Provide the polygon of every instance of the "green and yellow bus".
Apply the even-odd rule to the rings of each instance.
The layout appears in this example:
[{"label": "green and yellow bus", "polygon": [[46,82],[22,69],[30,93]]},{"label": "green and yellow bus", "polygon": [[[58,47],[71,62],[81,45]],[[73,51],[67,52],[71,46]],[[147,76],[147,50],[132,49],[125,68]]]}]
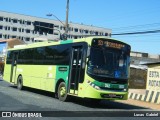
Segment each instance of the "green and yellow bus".
[{"label": "green and yellow bus", "polygon": [[131,46],[123,42],[111,38],[95,36],[93,37],[88,37],[79,39],[71,40],[59,41],[55,42],[51,41],[35,43],[13,48],[8,50],[5,66],[3,79],[16,85],[18,89],[22,89],[24,86],[47,91],[54,92],[58,99],[62,101],[67,100],[68,96],[75,96],[83,98],[93,98],[93,100],[100,100],[104,99],[115,100],[126,100],[128,97],[128,84],[129,72],[130,54]]}]

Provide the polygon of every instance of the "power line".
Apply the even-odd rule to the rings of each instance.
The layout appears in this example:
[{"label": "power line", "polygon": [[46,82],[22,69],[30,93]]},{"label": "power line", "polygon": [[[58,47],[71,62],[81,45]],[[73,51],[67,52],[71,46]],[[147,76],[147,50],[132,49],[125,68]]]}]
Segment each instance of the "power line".
[{"label": "power line", "polygon": [[113,34],[111,35],[129,35],[142,34],[146,34],[155,33],[159,33],[160,31],[160,30],[154,30],[150,31],[146,31],[134,32],[123,33],[119,33]]}]

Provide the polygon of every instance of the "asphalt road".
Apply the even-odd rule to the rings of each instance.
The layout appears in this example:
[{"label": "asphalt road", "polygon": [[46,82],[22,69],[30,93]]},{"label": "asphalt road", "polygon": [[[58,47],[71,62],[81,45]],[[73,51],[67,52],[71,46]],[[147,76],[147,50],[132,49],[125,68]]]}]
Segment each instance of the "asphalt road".
[{"label": "asphalt road", "polygon": [[[84,114],[86,114],[92,115],[89,117],[87,117],[88,120],[93,119],[97,119],[95,114],[93,113],[99,112],[106,111],[110,112],[106,114],[109,114],[112,112],[116,112],[116,111],[124,113],[130,111],[148,111],[152,110],[144,107],[142,107],[133,105],[120,102],[116,101],[102,101],[98,104],[94,104],[94,103],[87,100],[84,100],[79,98],[71,97],[71,100],[68,102],[62,102],[53,97],[53,93],[47,92],[42,91],[29,88],[25,88],[25,89],[21,91],[16,88],[16,86],[10,84],[0,79],[0,111],[32,111],[30,112],[36,111],[40,111],[38,112],[45,111],[52,111],[56,112],[56,110],[59,115],[61,110],[64,114],[64,111],[69,112],[70,112],[71,116],[76,112],[74,111],[91,111],[87,113]],[[58,117],[53,119],[60,119],[61,120],[63,116]],[[113,117],[110,118],[114,120],[116,119],[119,120],[119,116],[113,119]],[[68,118],[70,117],[68,117],[64,119],[75,119],[74,117]],[[76,119],[82,119],[83,117],[84,116],[80,116]],[[103,115],[101,116],[103,117],[97,118],[104,120]],[[43,118],[35,118],[38,119],[45,119]],[[48,119],[52,119],[54,118],[46,118]],[[125,119],[128,120],[127,116]],[[152,120],[150,118],[146,118],[148,119]],[[132,119],[136,119],[135,117]],[[18,119],[20,118],[16,118],[14,119]],[[92,117],[93,114],[94,117]]]}]

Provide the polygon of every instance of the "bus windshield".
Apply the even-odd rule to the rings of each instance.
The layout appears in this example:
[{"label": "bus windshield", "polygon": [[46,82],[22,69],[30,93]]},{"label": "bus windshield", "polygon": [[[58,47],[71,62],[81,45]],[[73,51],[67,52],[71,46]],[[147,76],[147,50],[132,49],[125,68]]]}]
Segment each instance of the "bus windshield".
[{"label": "bus windshield", "polygon": [[128,77],[129,58],[128,51],[127,53],[126,49],[118,49],[106,47],[100,46],[102,47],[98,47],[92,46],[91,48],[89,61],[88,62],[88,74],[92,75],[93,76],[105,77],[121,79],[127,79]]}]

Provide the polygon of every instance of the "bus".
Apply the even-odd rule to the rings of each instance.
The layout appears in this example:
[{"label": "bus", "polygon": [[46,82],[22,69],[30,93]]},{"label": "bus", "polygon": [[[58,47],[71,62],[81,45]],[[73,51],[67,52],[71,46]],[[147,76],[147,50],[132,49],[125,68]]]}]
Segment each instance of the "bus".
[{"label": "bus", "polygon": [[66,101],[68,98],[68,96],[78,96],[76,97],[98,100],[106,99],[111,100],[126,100],[128,97],[128,84],[129,74],[130,56],[131,46],[121,41],[106,37],[95,36],[93,37],[89,37],[77,39],[72,39],[60,41],[53,42],[53,41],[42,42],[25,45],[18,46],[12,49],[8,49],[4,72],[4,80],[5,80],[17,86],[17,88],[21,90],[24,86],[47,91],[53,92],[57,98],[61,101]]}]

